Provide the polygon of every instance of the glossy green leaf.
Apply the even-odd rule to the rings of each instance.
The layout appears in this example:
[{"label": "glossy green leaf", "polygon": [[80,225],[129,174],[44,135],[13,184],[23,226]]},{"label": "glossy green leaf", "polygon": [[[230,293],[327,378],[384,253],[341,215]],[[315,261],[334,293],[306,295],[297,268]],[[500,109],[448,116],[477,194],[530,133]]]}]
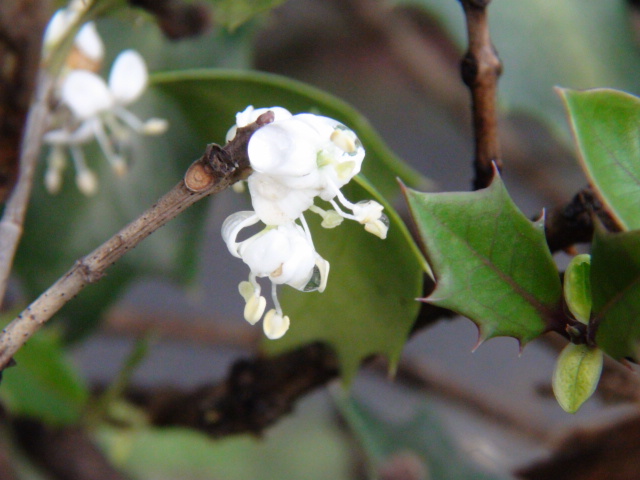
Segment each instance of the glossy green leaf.
[{"label": "glossy green leaf", "polygon": [[599,89],[587,91],[560,90],[568,111],[570,121],[584,170],[595,189],[623,228],[633,230],[640,228],[640,98],[619,91],[607,89]]},{"label": "glossy green leaf", "polygon": [[74,368],[66,359],[58,337],[49,330],[33,337],[15,356],[16,366],[5,370],[0,388],[0,399],[13,415],[32,417],[53,425],[71,424],[78,421],[82,413],[89,395],[88,390]]},{"label": "glossy green leaf", "polygon": [[638,342],[640,338],[640,231],[636,231],[613,234],[597,229],[592,246],[591,261],[591,282],[593,303],[592,322],[597,325],[596,344],[615,359],[630,358],[638,359]]},{"label": "glossy green leaf", "polygon": [[[640,57],[627,4],[622,0],[595,1],[571,0],[543,0],[531,1],[493,0],[488,8],[492,42],[495,46],[504,66],[499,85],[499,94],[505,109],[530,112],[550,121],[552,125],[564,130],[564,113],[553,92],[553,86],[560,85],[581,89],[605,86],[640,93],[637,80],[640,76]],[[460,2],[437,0],[396,0],[396,3],[420,5],[429,13],[435,16],[452,35],[462,52],[466,50],[467,36],[464,16]]]},{"label": "glossy green leaf", "polygon": [[369,478],[381,478],[374,473],[379,472],[381,467],[395,457],[403,458],[413,466],[412,471],[423,471],[424,475],[414,478],[427,478],[433,480],[486,480],[504,478],[484,471],[470,460],[470,455],[461,444],[457,443],[444,426],[439,417],[439,412],[426,402],[419,405],[414,414],[402,421],[394,421],[381,417],[357,400],[344,399],[339,402],[340,410],[348,426],[355,434],[371,465],[371,473]]},{"label": "glossy green leaf", "polygon": [[512,336],[524,344],[543,333],[548,323],[562,315],[561,298],[562,292],[558,273],[545,240],[542,222],[532,223],[519,211],[509,196],[500,178],[497,174],[489,188],[469,193],[443,193],[429,194],[407,189],[407,199],[427,253],[427,257],[436,277],[436,289],[424,301],[453,310],[471,319],[478,325],[481,340],[498,336]]},{"label": "glossy green leaf", "polygon": [[282,3],[286,0],[208,0],[213,6],[215,23],[233,30],[253,17],[259,14],[266,12]]},{"label": "glossy green leaf", "polygon": [[554,372],[552,382],[553,392],[560,406],[568,413],[576,413],[583,403],[589,399],[596,389],[602,371],[603,361],[603,355],[602,350],[584,345],[577,345],[569,343],[562,351],[558,358]]},{"label": "glossy green leaf", "polygon": [[566,302],[569,309],[576,319],[584,324],[588,324],[590,316],[592,304],[591,293],[590,266],[590,255],[586,254],[582,254],[574,257],[569,264],[564,275],[564,293]]},{"label": "glossy green leaf", "polygon": [[235,123],[235,114],[250,105],[257,107],[283,106],[294,113],[309,112],[325,115],[339,120],[357,133],[365,148],[366,156],[362,173],[384,196],[390,199],[399,192],[396,176],[412,187],[424,182],[423,178],[394,155],[386,146],[365,118],[343,101],[316,88],[276,75],[253,72],[202,69],[198,70],[162,73],[153,76],[152,81],[155,88],[172,98],[188,115],[189,127],[208,143],[212,142],[223,143],[227,130]]}]

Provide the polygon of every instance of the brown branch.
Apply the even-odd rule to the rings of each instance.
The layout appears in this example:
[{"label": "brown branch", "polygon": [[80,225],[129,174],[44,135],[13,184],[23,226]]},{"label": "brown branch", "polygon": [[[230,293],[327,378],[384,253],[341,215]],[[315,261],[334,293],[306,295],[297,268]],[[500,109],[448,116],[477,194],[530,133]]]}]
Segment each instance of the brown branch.
[{"label": "brown branch", "polygon": [[175,217],[184,210],[201,199],[221,191],[250,172],[250,167],[247,151],[247,144],[250,137],[256,129],[273,120],[273,112],[267,112],[258,118],[257,122],[238,130],[236,137],[223,148],[216,145],[209,145],[204,155],[190,167],[183,180],[144,213],[92,252],[77,261],[72,268],[39,297],[5,328],[0,335],[0,366],[5,367],[12,357],[30,337],[64,305],[89,284],[97,282],[108,268],[127,252],[136,246],[149,235]]},{"label": "brown branch", "polygon": [[502,165],[500,146],[498,135],[498,126],[496,102],[498,79],[502,70],[502,65],[492,44],[489,31],[487,7],[491,0],[460,0],[465,14],[468,34],[468,50],[461,63],[461,72],[463,81],[470,89],[472,100],[473,123],[475,140],[475,157],[474,166],[475,170],[474,189],[486,188],[490,183],[493,177],[493,162],[501,171]]},{"label": "brown branch", "polygon": [[210,7],[203,3],[187,3],[182,0],[127,0],[131,6],[142,8],[155,16],[160,28],[167,37],[172,40],[177,40],[196,36],[204,34],[211,26],[211,18]]},{"label": "brown branch", "polygon": [[513,473],[519,478],[530,480],[553,480],[561,478],[565,480],[589,480],[596,479],[619,480],[630,480],[637,479],[640,468],[640,416],[635,416],[597,427],[577,429],[564,439],[550,458],[541,461]]},{"label": "brown branch", "polygon": [[[43,32],[50,13],[50,2],[31,0],[7,0],[0,3],[0,199],[4,199],[11,192],[0,222],[0,303],[4,296],[15,253],[21,236],[43,134],[47,124],[48,100],[53,84],[51,78],[43,73],[37,79]],[[13,186],[17,173],[17,183]]]},{"label": "brown branch", "polygon": [[29,457],[55,479],[62,480],[126,480],[126,477],[115,469],[90,439],[86,432],[76,427],[48,427],[34,420],[21,419],[13,422],[14,435]]},{"label": "brown branch", "polygon": [[233,366],[227,379],[218,385],[206,386],[188,394],[167,392],[163,397],[155,393],[147,397],[143,396],[142,403],[151,402],[148,406],[153,424],[160,426],[185,426],[205,432],[213,437],[217,437],[248,432],[258,434],[292,410],[296,401],[305,394],[335,378],[338,374],[338,361],[330,349],[320,344],[311,345],[273,357],[238,361]]},{"label": "brown branch", "polygon": [[44,28],[50,16],[51,2],[47,0],[3,0],[0,4],[0,201],[4,201],[13,186],[17,174],[20,145],[31,100],[35,88]]},{"label": "brown branch", "polygon": [[550,211],[545,217],[545,233],[548,245],[552,252],[568,248],[577,243],[586,243],[591,242],[594,229],[594,218],[598,219],[608,231],[620,231],[619,227],[598,198],[591,187],[587,187],[576,194],[568,204],[560,206]]}]

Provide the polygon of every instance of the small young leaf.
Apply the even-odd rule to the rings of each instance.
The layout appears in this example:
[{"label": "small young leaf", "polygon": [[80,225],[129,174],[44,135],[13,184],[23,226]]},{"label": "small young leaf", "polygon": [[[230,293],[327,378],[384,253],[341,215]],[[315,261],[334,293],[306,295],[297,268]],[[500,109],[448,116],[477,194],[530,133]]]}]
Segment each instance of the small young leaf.
[{"label": "small young leaf", "polygon": [[576,256],[572,259],[565,272],[564,277],[564,289],[565,299],[569,309],[576,319],[585,325],[588,324],[592,306],[590,272],[590,267],[591,257],[587,254],[582,254]]},{"label": "small young leaf", "polygon": [[500,178],[497,174],[489,188],[469,193],[445,193],[429,194],[406,190],[407,199],[437,281],[436,289],[424,301],[453,310],[473,320],[479,327],[481,340],[498,336],[512,336],[524,344],[543,333],[549,321],[562,315],[561,300],[562,291],[557,270],[546,243],[541,222],[532,223],[519,211],[509,196]]},{"label": "small young leaf", "polygon": [[640,99],[624,92],[608,89],[598,89],[587,91],[560,90],[566,106],[583,167],[590,181],[612,213],[624,228],[630,230],[640,229]]},{"label": "small young leaf", "polygon": [[600,349],[582,345],[577,345],[569,343],[563,350],[558,358],[553,376],[552,383],[554,394],[560,406],[568,413],[576,413],[583,403],[590,398],[597,386],[601,374],[603,362],[603,354]]},{"label": "small young leaf", "polygon": [[625,232],[614,234],[596,228],[591,255],[591,279],[593,306],[592,323],[597,327],[596,342],[599,347],[615,359],[630,358],[638,358],[637,344],[640,339],[640,231]]}]

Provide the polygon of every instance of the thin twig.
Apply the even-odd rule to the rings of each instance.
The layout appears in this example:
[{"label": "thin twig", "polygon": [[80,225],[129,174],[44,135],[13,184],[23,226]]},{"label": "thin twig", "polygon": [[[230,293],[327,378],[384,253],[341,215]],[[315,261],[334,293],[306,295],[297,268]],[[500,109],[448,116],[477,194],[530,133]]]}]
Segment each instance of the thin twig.
[{"label": "thin twig", "polygon": [[49,110],[48,101],[53,85],[53,79],[43,71],[40,76],[33,106],[30,111],[22,144],[18,178],[15,186],[7,202],[0,224],[0,302],[4,297],[14,258],[23,230],[23,225],[32,188],[34,175],[36,168],[42,142],[42,136],[46,128]]},{"label": "thin twig", "polygon": [[212,194],[218,193],[247,174],[250,170],[247,152],[247,143],[252,133],[261,126],[274,120],[273,114],[267,111],[255,123],[237,131],[236,137],[223,148],[210,144],[204,155],[189,168],[184,180],[180,182],[154,205],[132,222],[88,255],[76,261],[72,268],[39,297],[5,328],[0,336],[0,367],[5,367],[13,356],[29,338],[63,306],[89,284],[97,282],[108,268],[127,252],[139,244],[142,240],[196,202]]},{"label": "thin twig", "polygon": [[[48,101],[53,82],[49,76],[39,71],[43,32],[50,14],[51,2],[47,0],[7,0],[0,3],[0,166],[0,193],[2,200],[11,192],[5,207],[0,226],[0,304],[3,299],[17,246],[21,236],[33,179],[42,140],[42,135],[47,125]],[[17,184],[12,185],[17,176]]]},{"label": "thin twig", "polygon": [[545,233],[548,245],[552,252],[568,248],[577,243],[586,243],[591,242],[594,230],[594,218],[598,219],[608,231],[619,231],[620,229],[613,218],[607,211],[590,186],[578,192],[567,205],[561,205],[549,211],[545,218]]},{"label": "thin twig", "polygon": [[497,87],[498,79],[503,68],[490,39],[487,8],[491,0],[460,0],[465,14],[468,34],[468,50],[461,63],[461,72],[463,80],[470,90],[472,99],[473,121],[475,141],[475,157],[474,166],[475,170],[474,189],[484,188],[490,184],[493,177],[493,162],[501,170],[502,166],[500,146],[498,135],[498,125],[496,105]]}]

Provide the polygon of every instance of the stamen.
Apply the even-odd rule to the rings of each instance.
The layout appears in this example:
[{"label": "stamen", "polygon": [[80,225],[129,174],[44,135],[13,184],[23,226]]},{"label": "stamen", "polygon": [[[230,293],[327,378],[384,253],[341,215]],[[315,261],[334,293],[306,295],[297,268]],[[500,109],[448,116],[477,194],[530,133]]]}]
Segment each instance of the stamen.
[{"label": "stamen", "polygon": [[303,213],[299,216],[301,223],[306,236],[312,248],[315,250],[310,230]]},{"label": "stamen", "polygon": [[328,202],[334,207],[334,208],[337,213],[341,216],[347,219],[358,221],[356,217],[343,211],[337,203],[333,199]]},{"label": "stamen", "polygon": [[140,133],[144,130],[144,123],[135,115],[126,109],[122,107],[118,106],[113,109],[113,111],[117,117],[133,130]]},{"label": "stamen", "polygon": [[330,140],[339,148],[348,154],[352,154],[356,152],[357,148],[356,142],[352,136],[347,133],[347,131],[340,129],[335,129],[330,136]]},{"label": "stamen", "polygon": [[340,225],[344,219],[338,212],[334,210],[330,210],[326,211],[315,205],[313,205],[308,209],[321,216],[323,220],[321,223],[321,227],[328,229],[334,228]]},{"label": "stamen", "polygon": [[77,186],[82,193],[88,196],[94,195],[97,191],[98,184],[96,175],[88,168],[81,149],[76,145],[71,145],[69,146],[76,171],[76,182]]},{"label": "stamen", "polygon": [[277,285],[274,283],[272,283],[272,298],[275,308],[276,313],[281,316],[282,316],[282,309],[277,296]]}]

